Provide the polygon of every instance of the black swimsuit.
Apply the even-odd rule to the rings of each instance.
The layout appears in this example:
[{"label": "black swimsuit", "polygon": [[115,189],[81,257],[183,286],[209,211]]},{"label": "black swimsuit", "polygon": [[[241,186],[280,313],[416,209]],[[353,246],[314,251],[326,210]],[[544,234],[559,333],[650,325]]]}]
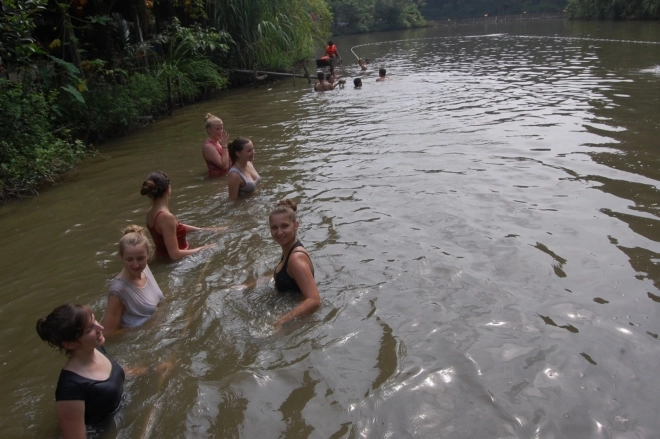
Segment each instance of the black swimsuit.
[{"label": "black swimsuit", "polygon": [[[301,291],[295,280],[290,276],[287,272],[288,261],[291,254],[295,248],[300,247],[304,248],[301,242],[297,241],[290,250],[286,257],[284,264],[279,272],[276,271],[274,274],[275,285],[278,292],[296,292],[300,293]],[[312,274],[314,274],[313,265],[312,267]],[[305,254],[309,259],[309,256],[306,252]],[[282,259],[279,260],[282,262]],[[310,260],[311,263],[311,257]]]},{"label": "black swimsuit", "polygon": [[96,348],[105,355],[111,361],[111,374],[106,380],[95,380],[84,377],[68,370],[61,370],[56,390],[56,401],[84,400],[84,417],[86,425],[95,425],[99,424],[118,408],[121,401],[125,376],[123,368],[112,359],[108,357],[104,347]]}]

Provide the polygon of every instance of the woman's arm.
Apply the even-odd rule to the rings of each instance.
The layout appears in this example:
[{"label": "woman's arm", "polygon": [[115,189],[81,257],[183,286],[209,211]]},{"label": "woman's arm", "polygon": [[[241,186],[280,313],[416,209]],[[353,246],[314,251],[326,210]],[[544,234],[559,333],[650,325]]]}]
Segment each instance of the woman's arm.
[{"label": "woman's arm", "polygon": [[296,281],[305,299],[291,311],[280,317],[274,325],[277,330],[283,325],[299,317],[311,314],[317,310],[320,306],[321,300],[316,283],[311,270],[311,262],[308,256],[303,251],[294,251],[289,258],[287,273]]},{"label": "woman's arm", "polygon": [[63,435],[63,439],[86,439],[86,428],[84,419],[85,405],[84,400],[66,400],[64,401],[58,401],[56,404],[57,414],[60,427]]},{"label": "woman's arm", "polygon": [[169,212],[166,211],[157,217],[157,223],[160,229],[169,257],[176,262],[184,257],[195,253],[205,248],[213,246],[214,245],[207,245],[191,249],[179,249],[176,233],[177,223],[176,218]]},{"label": "woman's arm", "polygon": [[228,152],[228,140],[229,136],[227,131],[223,130],[221,137],[218,141],[222,148],[222,153],[219,153],[216,147],[213,143],[206,141],[203,146],[203,158],[208,161],[213,163],[221,169],[225,170],[230,167],[230,162]]},{"label": "woman's arm", "polygon": [[225,153],[225,148],[222,149],[223,153],[222,155],[220,154],[215,146],[209,142],[206,142],[203,146],[203,158],[207,161],[212,163],[221,169],[226,169],[227,160],[223,160],[224,151]]},{"label": "woman's arm", "polygon": [[121,325],[121,318],[125,309],[124,304],[120,301],[118,297],[114,295],[108,295],[108,303],[106,311],[102,321],[102,326],[104,327],[104,331],[108,332],[115,331],[119,329]]},{"label": "woman's arm", "polygon": [[238,197],[239,189],[243,181],[240,175],[236,172],[230,172],[227,177],[228,181],[228,195],[230,200],[236,200]]}]

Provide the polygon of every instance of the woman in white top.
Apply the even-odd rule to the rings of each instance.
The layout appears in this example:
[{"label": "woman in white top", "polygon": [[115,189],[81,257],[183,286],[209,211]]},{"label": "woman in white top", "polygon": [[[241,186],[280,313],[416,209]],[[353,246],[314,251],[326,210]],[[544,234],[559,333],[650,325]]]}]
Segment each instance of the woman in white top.
[{"label": "woman in white top", "polygon": [[254,147],[250,139],[243,137],[239,137],[233,141],[228,146],[230,158],[233,164],[228,173],[228,191],[229,199],[234,200],[241,196],[255,192],[257,187],[260,182],[260,177],[253,165],[254,155]]},{"label": "woman in white top", "polygon": [[147,264],[153,253],[150,243],[144,233],[144,228],[136,225],[126,227],[119,242],[119,255],[124,265],[121,271],[109,284],[108,305],[102,323],[106,332],[112,331],[126,327],[135,327],[144,323],[154,314],[158,304],[163,299],[163,295]]}]

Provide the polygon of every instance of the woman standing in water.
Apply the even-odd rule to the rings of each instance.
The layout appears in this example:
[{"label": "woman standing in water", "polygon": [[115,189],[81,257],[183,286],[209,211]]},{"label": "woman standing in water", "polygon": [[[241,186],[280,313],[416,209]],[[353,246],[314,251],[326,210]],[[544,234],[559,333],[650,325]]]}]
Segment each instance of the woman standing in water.
[{"label": "woman standing in water", "polygon": [[275,323],[275,328],[279,329],[282,325],[299,317],[313,313],[319,308],[321,301],[317,286],[314,277],[314,266],[307,251],[297,237],[299,222],[296,215],[297,207],[296,203],[288,199],[279,202],[269,215],[269,221],[271,236],[282,247],[282,256],[274,271],[274,279],[276,288],[280,293],[289,292],[301,293],[304,299],[291,311],[280,317]]},{"label": "woman standing in water", "polygon": [[254,155],[254,146],[250,139],[243,137],[239,137],[229,144],[229,154],[232,164],[228,174],[228,191],[229,199],[234,200],[241,196],[255,192],[261,180],[259,175],[253,165]]},{"label": "woman standing in water", "polygon": [[205,127],[209,137],[204,142],[202,151],[207,167],[209,177],[219,177],[227,175],[230,167],[230,161],[227,147],[228,145],[228,133],[224,129],[223,121],[219,118],[209,113],[205,117]]},{"label": "woman standing in water", "polygon": [[124,229],[122,237],[119,242],[119,256],[123,263],[123,267],[119,274],[112,280],[109,286],[108,303],[102,322],[106,332],[114,331],[120,328],[136,327],[147,321],[155,312],[159,302],[163,299],[163,294],[147,264],[153,253],[149,241],[145,235],[143,227],[132,225]]},{"label": "woman standing in water", "polygon": [[121,401],[125,376],[123,368],[113,360],[108,357],[103,347],[105,340],[103,333],[104,328],[96,320],[89,306],[65,304],[58,307],[46,317],[38,320],[36,328],[40,338],[52,346],[65,351],[68,359],[59,376],[56,391],[56,407],[59,424],[65,439],[86,438],[86,425],[99,425],[117,409]]},{"label": "woman standing in water", "polygon": [[[203,229],[178,222],[176,218],[169,210],[168,205],[172,190],[170,180],[164,172],[156,171],[149,175],[143,183],[140,193],[149,197],[153,201],[146,215],[146,223],[155,245],[156,254],[167,257],[175,261],[179,260],[186,256],[193,254],[212,245],[207,245],[190,249],[186,239],[187,233],[202,230]],[[218,230],[222,228],[214,228]]]}]

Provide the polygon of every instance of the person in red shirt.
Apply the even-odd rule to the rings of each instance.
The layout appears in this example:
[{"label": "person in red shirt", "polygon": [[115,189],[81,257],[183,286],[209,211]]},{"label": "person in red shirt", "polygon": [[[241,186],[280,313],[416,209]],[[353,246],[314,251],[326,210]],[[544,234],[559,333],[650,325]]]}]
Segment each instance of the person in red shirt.
[{"label": "person in red shirt", "polygon": [[338,52],[336,45],[331,41],[329,41],[327,46],[326,49],[326,55],[330,58],[341,58]]}]

